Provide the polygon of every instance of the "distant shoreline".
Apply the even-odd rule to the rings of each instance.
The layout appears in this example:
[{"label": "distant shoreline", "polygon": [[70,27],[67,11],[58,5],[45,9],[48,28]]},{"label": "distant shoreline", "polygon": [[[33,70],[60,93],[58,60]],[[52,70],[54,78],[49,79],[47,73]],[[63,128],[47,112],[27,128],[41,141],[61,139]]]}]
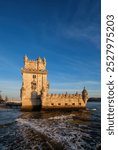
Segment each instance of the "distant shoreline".
[{"label": "distant shoreline", "polygon": [[101,98],[97,98],[93,97],[91,98],[90,99],[89,97],[88,102],[101,102]]}]

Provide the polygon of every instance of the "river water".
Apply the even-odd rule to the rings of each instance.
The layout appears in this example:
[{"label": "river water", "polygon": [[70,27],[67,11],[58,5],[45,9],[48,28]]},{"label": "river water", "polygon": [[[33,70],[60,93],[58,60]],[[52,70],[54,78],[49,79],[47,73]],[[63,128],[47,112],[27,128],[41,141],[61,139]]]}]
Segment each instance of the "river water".
[{"label": "river water", "polygon": [[53,111],[31,112],[21,112],[20,110],[16,109],[10,109],[0,108],[0,150],[31,150],[29,149],[36,150],[93,150],[100,149],[101,137],[101,103],[99,102],[88,102],[86,110],[74,111]]}]

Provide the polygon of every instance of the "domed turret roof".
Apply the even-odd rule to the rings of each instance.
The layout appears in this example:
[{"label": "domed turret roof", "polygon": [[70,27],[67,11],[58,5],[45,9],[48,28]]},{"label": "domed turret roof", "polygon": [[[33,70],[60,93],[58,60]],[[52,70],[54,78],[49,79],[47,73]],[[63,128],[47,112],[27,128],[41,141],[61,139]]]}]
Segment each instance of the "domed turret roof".
[{"label": "domed turret roof", "polygon": [[88,93],[86,89],[85,90],[85,86],[82,92],[83,93]]}]

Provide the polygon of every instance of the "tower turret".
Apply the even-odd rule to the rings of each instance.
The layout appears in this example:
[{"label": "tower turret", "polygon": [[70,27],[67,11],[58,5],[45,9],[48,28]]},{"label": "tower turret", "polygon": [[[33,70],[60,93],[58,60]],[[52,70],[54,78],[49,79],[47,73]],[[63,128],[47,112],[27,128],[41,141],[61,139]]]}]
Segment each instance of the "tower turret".
[{"label": "tower turret", "polygon": [[28,61],[28,58],[26,54],[24,57],[24,62]]},{"label": "tower turret", "polygon": [[85,104],[87,103],[88,97],[88,93],[86,89],[85,90],[85,86],[82,92],[82,98]]}]

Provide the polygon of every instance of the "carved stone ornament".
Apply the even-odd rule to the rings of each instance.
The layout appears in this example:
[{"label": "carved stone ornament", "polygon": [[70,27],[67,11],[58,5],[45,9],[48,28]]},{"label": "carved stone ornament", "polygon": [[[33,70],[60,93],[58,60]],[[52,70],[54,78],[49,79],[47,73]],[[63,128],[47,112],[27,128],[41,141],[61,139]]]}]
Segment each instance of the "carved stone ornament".
[{"label": "carved stone ornament", "polygon": [[31,88],[32,90],[36,90],[36,83],[37,82],[33,81],[31,83]]}]

